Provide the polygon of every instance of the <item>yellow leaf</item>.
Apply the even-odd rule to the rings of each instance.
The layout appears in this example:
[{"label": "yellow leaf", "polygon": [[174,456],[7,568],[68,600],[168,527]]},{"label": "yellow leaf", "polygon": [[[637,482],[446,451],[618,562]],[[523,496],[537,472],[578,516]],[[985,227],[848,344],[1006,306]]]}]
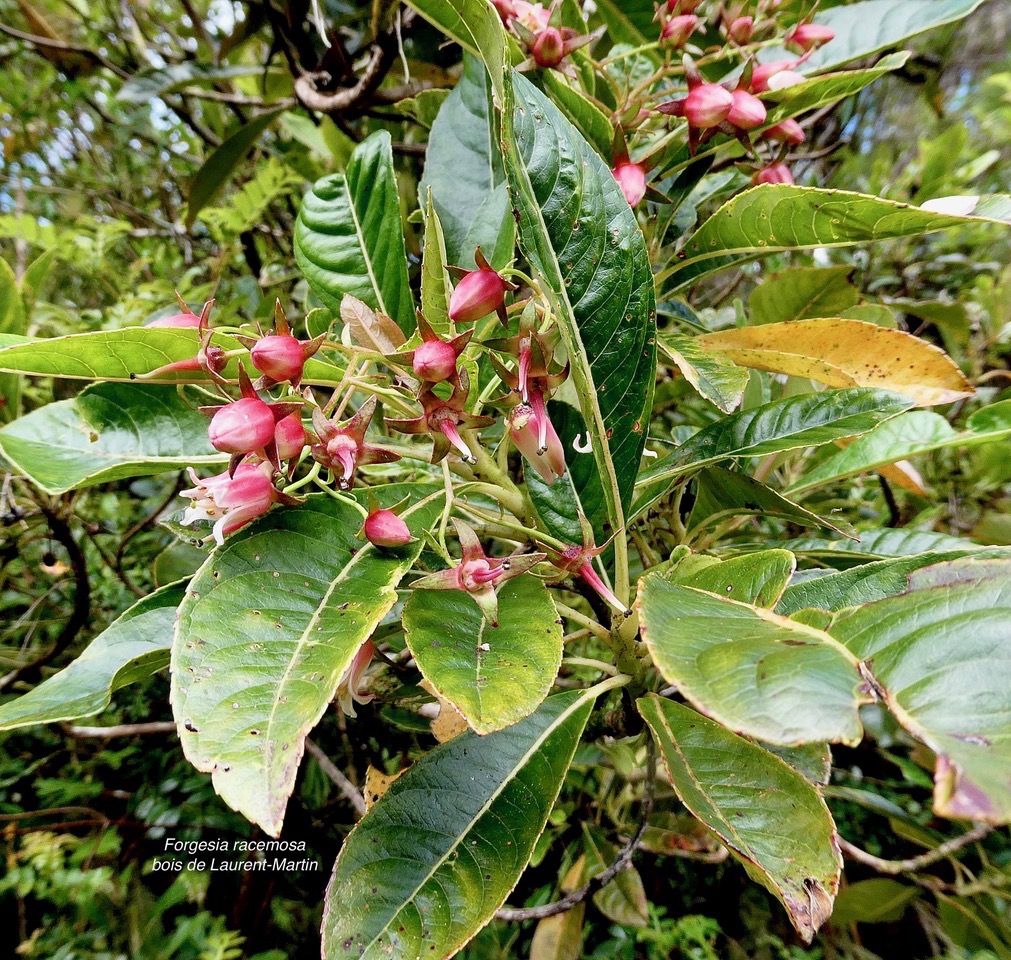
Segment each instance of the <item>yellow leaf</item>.
[{"label": "yellow leaf", "polygon": [[[539,921],[532,940],[529,956],[531,960],[578,960],[582,955],[582,932],[585,910],[585,902],[580,902],[571,909]],[[585,857],[581,856],[567,873],[561,884],[561,891],[566,894],[573,892],[584,883]]]},{"label": "yellow leaf", "polygon": [[813,319],[777,323],[705,334],[695,339],[699,347],[716,351],[742,366],[810,378],[833,387],[873,387],[903,394],[922,406],[951,402],[975,394],[972,386],[951,359],[940,349],[907,333],[856,320],[834,319]]},{"label": "yellow leaf", "polygon": [[432,735],[441,743],[445,743],[467,730],[468,726],[466,719],[451,703],[440,695],[426,678],[419,683],[419,687],[434,696],[438,701],[440,708],[438,715],[431,722]]},{"label": "yellow leaf", "polygon": [[367,810],[371,808],[385,793],[391,784],[400,776],[403,770],[389,776],[370,764],[366,772],[364,795]]}]

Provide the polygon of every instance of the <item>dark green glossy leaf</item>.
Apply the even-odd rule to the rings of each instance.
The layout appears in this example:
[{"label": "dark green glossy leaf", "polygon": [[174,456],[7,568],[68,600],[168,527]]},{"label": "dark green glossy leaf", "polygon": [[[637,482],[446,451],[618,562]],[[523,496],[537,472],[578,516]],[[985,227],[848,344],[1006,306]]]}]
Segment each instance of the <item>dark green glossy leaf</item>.
[{"label": "dark green glossy leaf", "polygon": [[186,218],[187,227],[192,226],[199,212],[213,200],[228,181],[237,165],[256,142],[260,136],[288,108],[282,108],[263,113],[241,126],[213,151],[194,176],[189,188]]},{"label": "dark green glossy leaf", "polygon": [[688,241],[679,255],[680,261],[666,272],[675,287],[685,286],[710,273],[778,251],[819,247],[835,247],[927,233],[975,222],[1006,222],[1011,214],[1005,197],[980,197],[969,215],[961,216],[948,213],[937,213],[907,204],[853,192],[787,185],[762,185],[738,194],[716,211]]},{"label": "dark green glossy leaf", "polygon": [[680,704],[651,695],[637,701],[639,709],[651,729],[677,794],[688,809],[712,829],[753,878],[781,900],[799,934],[808,944],[831,913],[842,866],[834,823],[821,795],[813,785],[781,759]]},{"label": "dark green glossy leaf", "polygon": [[710,401],[725,413],[729,413],[739,405],[748,382],[749,375],[747,371],[717,352],[703,349],[696,344],[694,337],[677,334],[664,334],[658,339],[661,352],[673,362],[697,392],[705,399]]},{"label": "dark green glossy leaf", "polygon": [[660,30],[659,25],[654,23],[655,5],[651,0],[600,0],[596,5],[599,14],[608,28],[607,36],[616,44],[627,44],[633,47],[638,47],[658,40]]},{"label": "dark green glossy leaf", "polygon": [[1003,823],[1011,821],[1011,689],[1008,679],[1008,642],[1011,619],[1011,560],[983,560],[964,558],[933,565],[910,573],[907,592],[839,613],[829,628],[832,635],[868,665],[885,692],[885,702],[902,725],[936,752],[934,811],[943,816]]},{"label": "dark green glossy leaf", "polygon": [[311,289],[336,316],[346,293],[393,318],[407,335],[416,327],[414,302],[410,287],[398,189],[394,168],[390,133],[378,130],[356,148],[344,173],[331,175],[318,181],[304,199],[294,230],[296,260]]},{"label": "dark green glossy leaf", "polygon": [[964,556],[971,556],[977,558],[1011,558],[1011,548],[983,548],[964,541],[963,549],[944,549],[932,552],[865,563],[850,569],[796,582],[787,587],[777,606],[777,612],[788,616],[806,608],[815,608],[833,612],[849,607],[865,604],[904,592],[907,588],[909,574],[923,567]]},{"label": "dark green glossy leaf", "polygon": [[473,270],[475,249],[479,246],[494,267],[501,268],[512,259],[515,240],[515,228],[500,150],[495,133],[491,92],[483,64],[475,57],[469,56],[464,59],[464,74],[443,105],[432,128],[421,186],[422,196],[430,191],[445,234],[446,252],[449,263]]},{"label": "dark green glossy leaf", "polygon": [[[26,321],[25,310],[20,286],[14,273],[6,261],[0,259],[0,335],[15,337],[22,337],[26,330]],[[20,378],[15,375],[0,374],[0,422],[8,422],[17,418],[20,413]]]},{"label": "dark green glossy leaf", "polygon": [[515,206],[520,210],[520,245],[550,292],[572,370],[572,377],[589,431],[612,526],[619,528],[630,497],[644,443],[655,369],[655,309],[652,278],[644,239],[635,217],[607,166],[552,103],[522,75],[515,75],[510,86],[516,101],[503,117],[507,172]]},{"label": "dark green glossy leaf", "polygon": [[451,702],[477,733],[484,734],[507,727],[533,712],[548,694],[558,670],[562,653],[562,631],[557,612],[545,584],[530,575],[507,581],[498,591],[498,627],[491,627],[472,598],[463,591],[414,590],[404,607],[403,623],[407,641],[420,670],[442,697]]},{"label": "dark green glossy leaf", "polygon": [[968,419],[964,430],[956,431],[941,415],[921,410],[905,413],[879,426],[819,463],[791,488],[792,494],[871,470],[917,454],[945,448],[962,447],[991,442],[1011,436],[1011,400],[1004,400],[978,411]]},{"label": "dark green glossy leaf", "polygon": [[176,608],[183,596],[182,588],[171,586],[157,591],[131,607],[94,639],[83,653],[67,667],[44,681],[27,693],[0,705],[0,730],[38,724],[74,720],[99,714],[110,704],[113,693],[120,688],[148,677],[167,666]]},{"label": "dark green glossy leaf", "polygon": [[491,917],[512,890],[529,859],[552,806],[592,708],[593,694],[572,692],[549,697],[538,711],[513,726],[483,737],[467,732],[434,750],[397,779],[348,836],[340,852],[326,896],[323,929],[323,955],[330,960],[345,958],[368,960],[419,958],[442,960],[455,954]]},{"label": "dark green glossy leaf", "polygon": [[[396,587],[420,551],[422,540],[393,552],[355,539],[363,517],[353,507],[319,494],[300,506],[275,510],[216,549],[195,576],[180,607],[172,654],[171,700],[185,755],[198,770],[212,773],[214,786],[224,801],[275,837],[279,832],[309,731],[324,713],[356,652],[396,601]],[[417,537],[431,521],[433,505],[402,514]],[[410,490],[396,484],[375,487],[381,503],[388,506]]]},{"label": "dark green glossy leaf", "polygon": [[88,387],[72,400],[58,401],[39,408],[0,430],[0,453],[13,467],[51,495],[118,479],[156,474],[192,466],[224,464],[228,457],[210,446],[207,434],[208,418],[191,406],[187,406],[172,387],[134,384],[99,383]]},{"label": "dark green glossy leaf", "polygon": [[443,229],[430,189],[427,194],[424,210],[424,245],[421,281],[421,295],[422,311],[427,321],[440,336],[446,337],[450,330],[448,309],[452,288],[446,268],[447,254]]},{"label": "dark green glossy leaf", "polygon": [[766,542],[762,545],[763,550],[773,545],[838,568],[844,568],[881,560],[939,551],[973,552],[983,548],[969,540],[938,532],[909,529],[880,528],[859,530],[859,539],[833,540],[814,538],[800,538],[786,541]]},{"label": "dark green glossy leaf", "polygon": [[855,657],[824,632],[794,622],[763,609],[668,581],[664,576],[651,575],[640,580],[637,605],[640,613],[642,634],[658,670],[669,683],[677,684],[679,692],[706,714],[737,731],[772,743],[788,745],[821,740],[857,743],[863,733],[856,709],[868,699]]}]

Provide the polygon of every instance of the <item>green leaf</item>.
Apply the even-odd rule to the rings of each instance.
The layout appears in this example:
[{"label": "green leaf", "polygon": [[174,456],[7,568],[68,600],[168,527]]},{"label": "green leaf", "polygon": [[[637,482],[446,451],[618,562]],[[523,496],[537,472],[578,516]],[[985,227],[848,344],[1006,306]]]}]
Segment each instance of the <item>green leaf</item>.
[{"label": "green leaf", "polygon": [[176,607],[184,594],[179,586],[170,586],[155,592],[131,607],[93,640],[82,654],[67,667],[44,681],[25,694],[0,705],[0,731],[29,725],[74,720],[99,714],[110,704],[113,693],[124,686],[146,678],[167,666]]},{"label": "green leaf", "polygon": [[[396,601],[396,586],[420,552],[422,540],[393,552],[356,540],[363,516],[348,504],[319,494],[300,506],[274,511],[215,550],[192,580],[180,609],[172,653],[171,699],[185,755],[198,770],[212,773],[214,786],[224,801],[273,836],[278,835],[308,734],[333,699],[340,680],[360,647]],[[431,521],[436,505],[410,509],[402,515],[417,537]],[[388,506],[411,489],[391,484],[375,488],[381,504]]]},{"label": "green leaf", "polygon": [[725,560],[693,554],[678,560],[662,575],[670,582],[727,597],[743,603],[769,609],[776,605],[795,570],[795,558],[786,550],[769,550]]},{"label": "green leaf", "polygon": [[[900,44],[912,37],[942,25],[962,19],[978,7],[983,0],[864,0],[860,2],[817,11],[814,22],[830,27],[835,33],[835,38],[815,52],[800,69],[806,73],[825,71]],[[795,56],[782,48],[773,48],[764,52],[761,59],[764,63]]]},{"label": "green leaf", "polygon": [[219,65],[188,60],[159,68],[151,68],[140,71],[123,83],[115,98],[126,103],[147,104],[153,99],[193,86],[209,86],[221,81],[248,76],[262,77],[265,69],[261,64],[237,65],[227,64]]},{"label": "green leaf", "polygon": [[344,294],[352,295],[393,318],[407,335],[414,331],[416,325],[414,304],[409,279],[399,197],[389,132],[377,130],[356,148],[345,172],[320,179],[305,197],[295,225],[295,254],[299,266],[313,292],[337,316]]},{"label": "green leaf", "polygon": [[811,783],[821,786],[828,785],[831,775],[831,753],[829,744],[821,741],[795,746],[787,746],[763,743],[759,745],[783,760],[800,773]]},{"label": "green leaf", "polygon": [[638,483],[637,504],[648,498],[654,500],[672,485],[677,478],[719,461],[742,456],[762,456],[803,447],[819,445],[865,432],[912,406],[912,401],[894,393],[865,388],[850,388],[835,391],[790,397],[729,416],[695,433],[671,455],[662,459],[641,475]]},{"label": "green leaf", "polygon": [[343,842],[326,895],[323,926],[323,955],[329,957],[353,956],[366,960],[430,957],[437,960],[453,956],[492,916],[515,885],[544,826],[593,705],[593,692],[570,692],[549,697],[538,711],[513,726],[483,737],[468,732],[433,750],[394,782]]},{"label": "green leaf", "polygon": [[553,70],[542,72],[541,79],[544,90],[586,140],[607,163],[612,162],[613,154],[614,127],[610,119],[594,102],[589,99],[575,86],[562,79],[562,75]]},{"label": "green leaf", "polygon": [[762,544],[763,549],[773,546],[791,551],[836,567],[847,567],[864,564],[877,560],[902,557],[936,551],[954,551],[973,552],[983,548],[971,541],[939,532],[910,529],[860,529],[859,539],[833,540],[814,538],[802,538]]},{"label": "green leaf", "polygon": [[816,788],[781,759],[681,705],[652,694],[636,702],[659,747],[674,788],[687,808],[713,830],[754,880],[762,884],[782,902],[802,939],[808,944],[831,913],[842,866],[835,827],[827,806]]},{"label": "green leaf", "polygon": [[849,282],[855,268],[847,265],[821,268],[793,268],[774,274],[762,282],[751,295],[748,306],[748,319],[751,324],[764,324],[799,320],[817,317],[838,317],[861,301],[860,292]]},{"label": "green leaf", "polygon": [[979,411],[968,419],[965,430],[957,431],[940,415],[920,410],[905,413],[879,426],[819,463],[791,488],[791,493],[796,493],[875,469],[920,453],[953,447],[963,447],[996,441],[1011,436],[1011,400],[1004,400]]},{"label": "green leaf", "polygon": [[865,922],[873,923],[880,922],[894,923],[901,919],[908,905],[920,895],[920,888],[888,878],[880,877],[849,884],[839,893],[832,919],[834,924],[842,926],[854,923]]},{"label": "green leaf", "polygon": [[977,558],[1011,558],[1011,548],[982,548],[964,541],[962,549],[943,549],[932,552],[865,563],[850,569],[796,582],[787,587],[776,608],[777,612],[787,616],[806,608],[814,608],[834,612],[848,607],[861,605],[901,593],[907,589],[909,574],[923,567],[964,556],[971,556]]},{"label": "green leaf", "polygon": [[607,35],[614,44],[627,44],[633,47],[638,47],[655,42],[659,35],[659,26],[654,23],[655,4],[650,0],[598,0],[597,10],[608,29]]},{"label": "green leaf", "polygon": [[[199,333],[193,329],[142,327],[130,327],[111,331],[97,331],[33,340],[0,336],[0,371],[77,379],[130,382],[137,376],[145,375],[165,365],[194,359],[199,346]],[[317,355],[306,362],[304,376],[305,383],[336,386],[341,382],[342,370]],[[184,374],[166,374],[166,383],[187,382],[209,381],[208,377],[200,371],[190,371]],[[228,352],[241,346],[233,337],[216,332],[213,343]],[[237,378],[237,366],[231,360],[222,375],[233,379]]]},{"label": "green leaf", "polygon": [[[649,905],[640,874],[633,866],[621,871],[607,884],[593,895],[593,902],[603,915],[615,923],[644,929],[649,923]],[[582,825],[586,868],[585,875],[588,879],[603,873],[618,857],[618,848],[608,840],[599,829],[591,828],[585,821]]]},{"label": "green leaf", "polygon": [[261,114],[239,128],[218,146],[204,162],[191,181],[188,195],[186,219],[187,228],[191,227],[200,211],[214,199],[230,178],[235,168],[261,135],[288,108],[279,108]]},{"label": "green leaf", "polygon": [[907,592],[839,613],[829,628],[832,635],[868,665],[884,690],[886,704],[902,725],[936,752],[934,809],[939,815],[998,823],[1011,822],[1011,727],[1006,720],[1011,713],[1011,687],[1008,683],[1008,625],[1011,621],[1011,560],[982,560],[963,558],[912,571]]},{"label": "green leaf", "polygon": [[612,527],[621,528],[644,444],[655,371],[655,308],[652,277],[645,242],[634,215],[607,166],[557,108],[522,75],[514,75],[509,89],[515,94],[514,110],[507,108],[502,119],[507,172],[515,206],[520,210],[520,246],[541,277],[550,295],[571,366],[573,381],[589,431]]},{"label": "green leaf", "polygon": [[423,197],[430,191],[445,234],[446,254],[449,263],[471,269],[475,268],[474,253],[478,245],[494,267],[501,268],[512,259],[515,242],[515,229],[500,149],[496,138],[490,88],[482,62],[475,57],[465,56],[462,78],[441,108],[431,131],[420,190]]},{"label": "green leaf", "polygon": [[421,293],[422,311],[427,321],[437,333],[444,337],[451,331],[448,310],[452,288],[446,268],[447,256],[443,229],[429,188],[424,211],[424,245],[421,280]]},{"label": "green leaf", "polygon": [[462,591],[414,590],[404,607],[403,620],[406,640],[422,673],[442,697],[450,701],[479,735],[507,727],[533,712],[549,693],[560,665],[562,652],[562,631],[557,612],[545,584],[530,575],[505,582],[498,592],[499,626],[491,627],[472,598]]},{"label": "green leaf", "polygon": [[673,362],[696,391],[705,399],[712,403],[725,413],[729,413],[737,407],[742,398],[749,379],[748,372],[718,352],[702,349],[697,345],[695,337],[677,334],[664,334],[659,337],[659,346],[662,353]]},{"label": "green leaf", "polygon": [[696,496],[687,523],[689,540],[693,540],[697,532],[729,518],[747,515],[781,518],[797,525],[821,527],[849,536],[852,528],[844,521],[838,520],[834,523],[794,503],[771,488],[744,473],[711,466],[702,469],[696,476]]},{"label": "green leaf", "polygon": [[922,234],[976,222],[1007,222],[1009,214],[1005,197],[980,197],[971,215],[961,216],[935,212],[899,202],[853,192],[787,185],[761,185],[738,194],[712,214],[687,242],[679,255],[680,260],[665,273],[678,288],[716,271],[775,252],[816,247],[836,247]]},{"label": "green leaf", "polygon": [[854,744],[860,740],[862,730],[856,708],[868,700],[855,658],[827,634],[759,608],[668,581],[664,576],[651,575],[641,579],[637,601],[643,637],[660,674],[701,711],[737,731],[772,743],[788,745],[824,740]]},{"label": "green leaf", "polygon": [[207,434],[208,418],[184,402],[172,387],[100,383],[85,388],[76,398],[44,405],[0,430],[0,454],[47,493],[57,495],[74,489],[125,478],[152,475],[191,466],[223,464],[228,458],[211,447]]},{"label": "green leaf", "polygon": [[[20,287],[13,271],[5,260],[0,259],[0,336],[19,337],[23,336],[26,330],[27,321]],[[20,377],[0,374],[0,422],[10,422],[20,415]]]}]

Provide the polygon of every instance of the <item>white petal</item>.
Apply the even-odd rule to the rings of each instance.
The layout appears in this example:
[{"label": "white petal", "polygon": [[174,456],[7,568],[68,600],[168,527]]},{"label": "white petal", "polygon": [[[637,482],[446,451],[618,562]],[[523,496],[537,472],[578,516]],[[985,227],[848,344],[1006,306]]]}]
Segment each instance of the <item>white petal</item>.
[{"label": "white petal", "polygon": [[931,199],[920,205],[920,209],[925,211],[956,216],[967,216],[973,213],[979,201],[980,196],[957,196],[943,197]]}]

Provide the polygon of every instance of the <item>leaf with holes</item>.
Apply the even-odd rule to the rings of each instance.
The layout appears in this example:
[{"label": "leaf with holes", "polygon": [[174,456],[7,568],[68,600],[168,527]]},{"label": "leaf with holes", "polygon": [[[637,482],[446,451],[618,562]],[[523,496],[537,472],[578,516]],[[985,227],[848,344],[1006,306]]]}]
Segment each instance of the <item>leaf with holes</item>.
[{"label": "leaf with holes", "polygon": [[814,379],[833,387],[871,387],[888,390],[908,396],[921,406],[947,403],[973,395],[975,390],[952,360],[937,347],[907,333],[856,320],[826,318],[773,323],[705,334],[697,338],[699,347],[716,352],[742,366]]},{"label": "leaf with holes", "polygon": [[134,384],[100,383],[87,387],[74,399],[55,402],[37,409],[0,429],[0,456],[49,494],[57,495],[75,489],[126,478],[153,475],[192,466],[220,466],[228,459],[210,445],[207,433],[208,418],[187,403],[170,387]]},{"label": "leaf with holes", "polygon": [[488,922],[516,884],[531,855],[557,795],[593,705],[593,692],[565,693],[549,697],[536,712],[512,726],[483,737],[468,732],[433,750],[395,781],[347,837],[337,859],[325,899],[322,954],[329,958],[351,957],[372,960],[430,957],[436,960],[451,957]]},{"label": "leaf with holes", "polygon": [[754,606],[669,581],[661,575],[648,575],[640,581],[637,604],[644,639],[660,674],[701,711],[734,730],[773,743],[788,745],[824,740],[853,744],[861,740],[862,728],[856,710],[870,699],[856,658],[829,635]]},{"label": "leaf with holes", "polygon": [[971,214],[960,215],[937,212],[899,202],[853,192],[787,185],[762,185],[738,194],[712,214],[684,245],[678,262],[665,272],[675,287],[685,286],[710,273],[774,252],[817,247],[834,247],[923,234],[977,222],[1007,222],[1011,217],[1007,196],[974,197],[975,203],[965,202]]},{"label": "leaf with holes", "polygon": [[1006,720],[1011,713],[1011,685],[1007,682],[1009,663],[1009,624],[1011,620],[1011,560],[963,558],[925,567],[910,573],[908,589],[901,594],[841,612],[828,628],[831,635],[867,664],[884,691],[887,705],[902,725],[936,752],[934,808],[939,815],[1001,824],[1011,822],[1011,727]]},{"label": "leaf with holes", "polygon": [[403,621],[407,642],[421,671],[438,693],[462,714],[477,733],[485,734],[511,725],[534,711],[548,694],[558,670],[562,653],[562,630],[556,610],[545,584],[530,575],[507,581],[498,591],[499,626],[491,627],[472,598],[463,591],[414,591],[404,606]]},{"label": "leaf with holes", "polygon": [[390,134],[379,130],[356,147],[345,173],[328,176],[318,181],[304,199],[295,227],[294,243],[297,262],[311,289],[334,314],[338,314],[344,294],[352,295],[393,318],[405,333],[410,334],[416,327],[414,302],[410,287],[398,189],[394,167]]},{"label": "leaf with holes", "polygon": [[633,213],[605,163],[551,101],[518,73],[506,87],[511,96],[503,115],[503,140],[506,146],[506,168],[514,204],[519,209],[520,246],[541,277],[552,301],[601,478],[609,517],[614,529],[622,526],[643,449],[655,372],[655,308],[652,276],[644,238]]},{"label": "leaf with holes", "polygon": [[640,712],[653,733],[674,788],[687,808],[713,830],[754,880],[766,887],[783,903],[795,928],[806,943],[810,943],[819,927],[829,918],[838,888],[842,863],[835,826],[819,790],[784,761],[680,704],[652,695],[637,701]]},{"label": "leaf with holes", "polygon": [[181,587],[171,586],[157,591],[131,607],[94,639],[80,656],[64,669],[45,680],[24,695],[0,705],[0,731],[29,725],[73,720],[96,715],[109,706],[114,691],[150,676],[167,666],[176,608],[184,595]]},{"label": "leaf with holes", "polygon": [[[184,753],[198,770],[212,773],[214,786],[224,801],[273,836],[278,835],[309,731],[324,713],[356,652],[396,601],[396,586],[420,552],[422,540],[397,550],[381,549],[355,539],[363,516],[351,506],[319,494],[300,506],[277,510],[218,547],[193,578],[179,612],[171,660],[171,701]],[[430,523],[438,506],[411,507],[401,515],[419,538]],[[385,507],[416,488],[389,484],[374,489]]]}]

